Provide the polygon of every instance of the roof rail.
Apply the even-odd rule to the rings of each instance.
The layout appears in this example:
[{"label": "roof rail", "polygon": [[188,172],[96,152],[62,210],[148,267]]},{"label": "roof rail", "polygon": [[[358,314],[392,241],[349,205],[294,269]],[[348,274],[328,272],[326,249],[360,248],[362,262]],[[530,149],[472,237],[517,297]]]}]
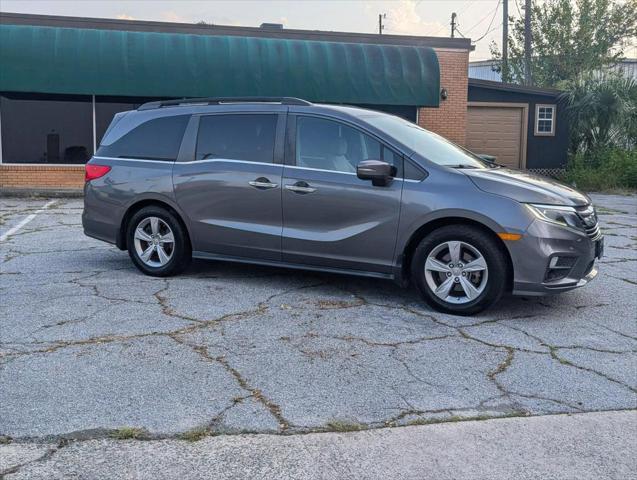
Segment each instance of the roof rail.
[{"label": "roof rail", "polygon": [[296,105],[309,106],[313,104],[305,100],[293,97],[204,97],[200,98],[188,98],[169,100],[147,102],[138,107],[137,110],[148,110],[172,106],[191,105],[214,105],[228,103],[279,103],[283,105]]}]

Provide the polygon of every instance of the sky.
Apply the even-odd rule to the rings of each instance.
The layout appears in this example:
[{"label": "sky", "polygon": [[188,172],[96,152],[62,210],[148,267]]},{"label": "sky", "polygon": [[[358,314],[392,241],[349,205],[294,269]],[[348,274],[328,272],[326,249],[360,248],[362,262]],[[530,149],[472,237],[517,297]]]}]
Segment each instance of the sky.
[{"label": "sky", "polygon": [[[490,59],[489,44],[492,40],[501,45],[502,25],[502,6],[499,0],[298,0],[236,0],[232,1],[210,0],[40,0],[0,0],[0,11],[11,12],[179,22],[194,23],[200,21],[224,25],[257,26],[264,22],[282,23],[284,27],[291,28],[376,33],[378,29],[378,14],[386,14],[384,33],[391,34],[442,36],[450,36],[450,20],[452,12],[456,12],[459,31],[468,38],[479,39],[470,60]],[[517,16],[516,0],[509,0],[509,14]]]}]

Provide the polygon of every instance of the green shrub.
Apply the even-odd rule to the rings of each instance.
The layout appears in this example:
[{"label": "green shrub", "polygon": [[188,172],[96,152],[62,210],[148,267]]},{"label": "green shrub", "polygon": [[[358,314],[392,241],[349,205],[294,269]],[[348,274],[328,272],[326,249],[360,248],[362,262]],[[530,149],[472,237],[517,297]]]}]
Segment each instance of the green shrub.
[{"label": "green shrub", "polygon": [[637,190],[637,149],[628,150],[617,148],[602,148],[576,154],[571,157],[563,180],[583,191]]}]

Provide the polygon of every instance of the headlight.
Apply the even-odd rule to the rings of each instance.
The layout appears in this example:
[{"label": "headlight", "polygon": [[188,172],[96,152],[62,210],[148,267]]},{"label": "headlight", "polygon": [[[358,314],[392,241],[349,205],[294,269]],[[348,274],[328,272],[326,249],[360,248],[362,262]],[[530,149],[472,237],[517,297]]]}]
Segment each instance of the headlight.
[{"label": "headlight", "polygon": [[527,208],[539,219],[564,226],[582,230],[582,223],[575,209],[569,206],[544,205],[538,204],[526,204]]}]

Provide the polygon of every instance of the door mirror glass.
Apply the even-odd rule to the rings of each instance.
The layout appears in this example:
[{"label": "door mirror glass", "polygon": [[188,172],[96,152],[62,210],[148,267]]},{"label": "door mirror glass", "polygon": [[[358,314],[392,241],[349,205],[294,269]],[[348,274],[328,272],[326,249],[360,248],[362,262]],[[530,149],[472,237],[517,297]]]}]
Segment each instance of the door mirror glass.
[{"label": "door mirror glass", "polygon": [[356,172],[359,179],[366,180],[371,180],[374,186],[386,186],[395,176],[397,172],[396,167],[386,162],[375,160],[366,160],[358,163]]}]

